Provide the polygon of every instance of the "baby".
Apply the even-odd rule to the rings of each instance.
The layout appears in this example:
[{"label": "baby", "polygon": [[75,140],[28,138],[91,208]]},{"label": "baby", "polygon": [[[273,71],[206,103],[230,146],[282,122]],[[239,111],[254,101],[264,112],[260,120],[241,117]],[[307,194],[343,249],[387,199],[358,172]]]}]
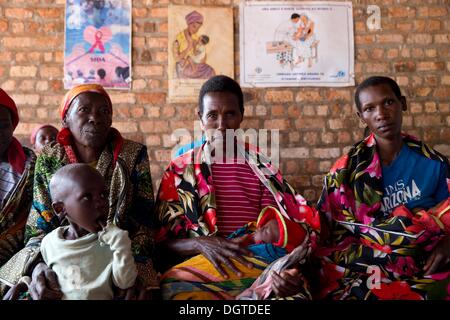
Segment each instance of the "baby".
[{"label": "baby", "polygon": [[161,282],[162,295],[163,299],[202,299],[206,297],[198,294],[200,288],[212,286],[220,287],[225,286],[228,290],[218,293],[221,299],[233,299],[253,283],[269,264],[285,256],[303,243],[307,232],[297,223],[287,219],[274,207],[266,207],[261,212],[255,226],[255,222],[250,222],[244,227],[239,229],[229,236],[232,240],[244,245],[253,253],[253,257],[245,257],[255,266],[250,268],[236,261],[233,261],[240,274],[229,273],[230,278],[224,279],[206,258],[202,255],[197,255],[172,268],[162,275]]}]

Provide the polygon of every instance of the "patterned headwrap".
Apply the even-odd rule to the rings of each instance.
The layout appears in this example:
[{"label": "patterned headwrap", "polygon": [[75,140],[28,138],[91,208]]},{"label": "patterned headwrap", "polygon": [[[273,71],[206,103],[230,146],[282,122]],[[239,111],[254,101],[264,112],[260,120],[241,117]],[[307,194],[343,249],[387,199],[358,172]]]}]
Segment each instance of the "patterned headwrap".
[{"label": "patterned headwrap", "polygon": [[[61,119],[64,120],[70,108],[71,104],[76,97],[82,93],[91,92],[102,94],[107,100],[112,115],[113,111],[111,99],[108,94],[100,84],[84,84],[75,87],[68,91],[64,97],[59,108]],[[78,160],[73,149],[73,137],[71,131],[67,128],[62,128],[57,135],[57,142],[64,146],[67,156],[69,157],[70,163],[77,163]],[[108,139],[113,145],[114,151],[114,165],[115,165],[121,150],[123,143],[123,139],[119,131],[111,127]]]},{"label": "patterned headwrap", "polygon": [[[14,170],[19,173],[22,174],[25,168],[26,156],[20,143],[16,138],[13,137],[7,150],[8,161]],[[11,117],[12,125],[15,130],[19,122],[19,117],[17,108],[15,103],[12,99],[4,90],[0,89],[0,105],[7,108],[11,112]]]},{"label": "patterned headwrap", "polygon": [[202,24],[203,22],[203,16],[198,12],[194,10],[185,16],[186,23],[189,25],[189,24],[197,22]]}]

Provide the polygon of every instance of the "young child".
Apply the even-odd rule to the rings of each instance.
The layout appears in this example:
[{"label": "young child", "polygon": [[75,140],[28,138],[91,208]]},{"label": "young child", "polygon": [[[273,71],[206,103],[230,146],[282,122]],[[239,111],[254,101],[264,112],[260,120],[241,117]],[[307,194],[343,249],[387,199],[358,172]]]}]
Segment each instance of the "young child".
[{"label": "young child", "polygon": [[190,66],[194,72],[197,70],[197,65],[203,63],[205,59],[206,55],[206,47],[205,47],[209,42],[209,37],[206,35],[201,35],[197,41],[194,41],[194,46],[193,53],[185,58],[182,67]]},{"label": "young child", "polygon": [[53,126],[49,124],[44,124],[33,129],[33,131],[30,138],[31,145],[37,155],[39,155],[41,152],[44,146],[48,143],[56,140],[56,137],[58,133],[58,129]]},{"label": "young child", "polygon": [[[233,261],[240,274],[235,274],[225,267],[230,275],[227,279],[223,278],[204,255],[195,256],[172,268],[162,275],[161,280],[162,299],[233,299],[250,286],[266,268],[269,264],[291,252],[304,241],[306,234],[305,230],[298,224],[285,218],[275,207],[267,207],[261,211],[257,222],[251,222],[239,229],[229,236],[234,241],[247,245],[248,249],[253,253],[253,257],[246,257],[247,260],[253,263],[254,267],[250,268],[236,261]],[[211,296],[200,288],[207,287],[223,288],[220,292],[216,292]]]},{"label": "young child", "polygon": [[131,242],[128,236],[128,232],[106,222],[109,209],[107,191],[104,180],[99,172],[87,164],[70,164],[59,169],[52,178],[50,182],[50,190],[53,209],[61,219],[68,219],[69,225],[59,227],[44,237],[41,246],[41,251],[44,262],[56,272],[64,299],[77,300],[102,300],[113,299],[113,285],[121,289],[126,289],[134,285],[137,275],[137,271],[131,251]]}]

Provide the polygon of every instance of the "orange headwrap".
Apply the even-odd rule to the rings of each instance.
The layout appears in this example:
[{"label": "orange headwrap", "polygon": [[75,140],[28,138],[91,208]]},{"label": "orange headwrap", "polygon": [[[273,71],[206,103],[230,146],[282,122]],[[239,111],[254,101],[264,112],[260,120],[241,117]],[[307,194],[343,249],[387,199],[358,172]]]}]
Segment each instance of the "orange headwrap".
[{"label": "orange headwrap", "polygon": [[112,103],[108,94],[102,86],[98,84],[82,84],[84,85],[79,85],[73,88],[66,93],[60,105],[59,110],[62,119],[63,121],[69,109],[72,102],[79,94],[88,92],[92,92],[101,94],[106,97],[112,114]]}]

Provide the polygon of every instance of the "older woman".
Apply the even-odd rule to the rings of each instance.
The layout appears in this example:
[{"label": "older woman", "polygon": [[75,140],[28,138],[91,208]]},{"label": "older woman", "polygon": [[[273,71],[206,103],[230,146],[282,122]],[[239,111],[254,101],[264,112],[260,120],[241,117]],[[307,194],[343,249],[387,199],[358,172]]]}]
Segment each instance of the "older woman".
[{"label": "older woman", "polygon": [[[25,223],[31,206],[33,181],[34,167],[36,158],[34,153],[29,149],[21,145],[17,139],[13,137],[13,132],[19,122],[18,110],[15,103],[6,92],[0,89],[0,267],[18,251],[23,247],[23,240]],[[0,281],[8,275],[6,269],[0,272]],[[6,281],[2,281],[4,285]]]},{"label": "older woman", "polygon": [[155,284],[151,258],[153,241],[150,225],[154,202],[147,150],[144,145],[124,139],[118,131],[111,127],[113,110],[110,98],[101,85],[82,85],[72,89],[65,96],[60,107],[63,129],[58,133],[57,142],[45,146],[37,161],[36,168],[33,205],[26,225],[26,246],[13,261],[18,272],[24,274],[32,274],[30,292],[32,299],[56,299],[62,297],[54,272],[39,259],[39,248],[43,236],[59,226],[62,222],[52,209],[52,204],[49,192],[49,182],[54,173],[64,165],[77,162],[86,163],[96,168],[103,176],[109,186],[109,214],[108,219],[123,229],[128,230],[132,243],[132,249],[138,269],[138,280],[134,288],[129,289],[126,294],[128,299],[134,296],[144,297],[146,290]]},{"label": "older woman", "polygon": [[206,63],[206,56],[200,63],[196,63],[190,60],[190,57],[194,55],[199,45],[199,39],[198,32],[203,23],[203,16],[198,12],[194,10],[185,16],[187,28],[177,34],[175,41],[174,40],[172,51],[176,61],[176,73],[178,78],[203,79],[207,79],[215,75],[214,69]]},{"label": "older woman", "polygon": [[[249,286],[252,282],[239,280],[232,275],[242,275],[243,268],[251,268],[252,264],[244,256],[251,255],[243,243],[225,238],[236,229],[251,221],[255,221],[262,209],[272,205],[287,219],[298,222],[308,234],[304,250],[308,251],[310,243],[314,243],[314,231],[318,226],[314,212],[306,205],[306,201],[283,179],[279,171],[273,167],[268,159],[254,147],[238,140],[230,141],[243,120],[244,110],[243,96],[240,86],[231,78],[224,76],[215,76],[204,83],[200,91],[198,115],[208,140],[200,147],[189,151],[172,161],[163,176],[158,195],[157,213],[160,226],[157,238],[166,267],[170,267],[184,259],[202,253],[211,263],[213,267],[209,276],[192,274],[191,281],[179,279],[171,279],[172,296],[178,296],[191,299],[231,299]],[[285,296],[298,293],[302,285],[301,277],[298,273],[285,271],[282,275],[275,274],[272,289],[276,296]],[[218,156],[228,141],[234,147]],[[308,293],[303,291],[300,296],[309,297]],[[170,258],[172,265],[166,266]],[[227,151],[235,151],[230,155]]]},{"label": "older woman", "polygon": [[402,113],[407,110],[406,100],[395,81],[386,77],[371,77],[362,82],[357,89],[355,95],[358,117],[370,128],[371,134],[353,146],[347,154],[337,161],[326,177],[324,188],[318,207],[322,219],[322,244],[315,254],[320,264],[314,269],[319,270],[317,277],[319,281],[316,293],[316,298],[347,299],[448,299],[450,295],[449,287],[450,279],[450,192],[450,166],[446,158],[417,139],[402,132]]}]

